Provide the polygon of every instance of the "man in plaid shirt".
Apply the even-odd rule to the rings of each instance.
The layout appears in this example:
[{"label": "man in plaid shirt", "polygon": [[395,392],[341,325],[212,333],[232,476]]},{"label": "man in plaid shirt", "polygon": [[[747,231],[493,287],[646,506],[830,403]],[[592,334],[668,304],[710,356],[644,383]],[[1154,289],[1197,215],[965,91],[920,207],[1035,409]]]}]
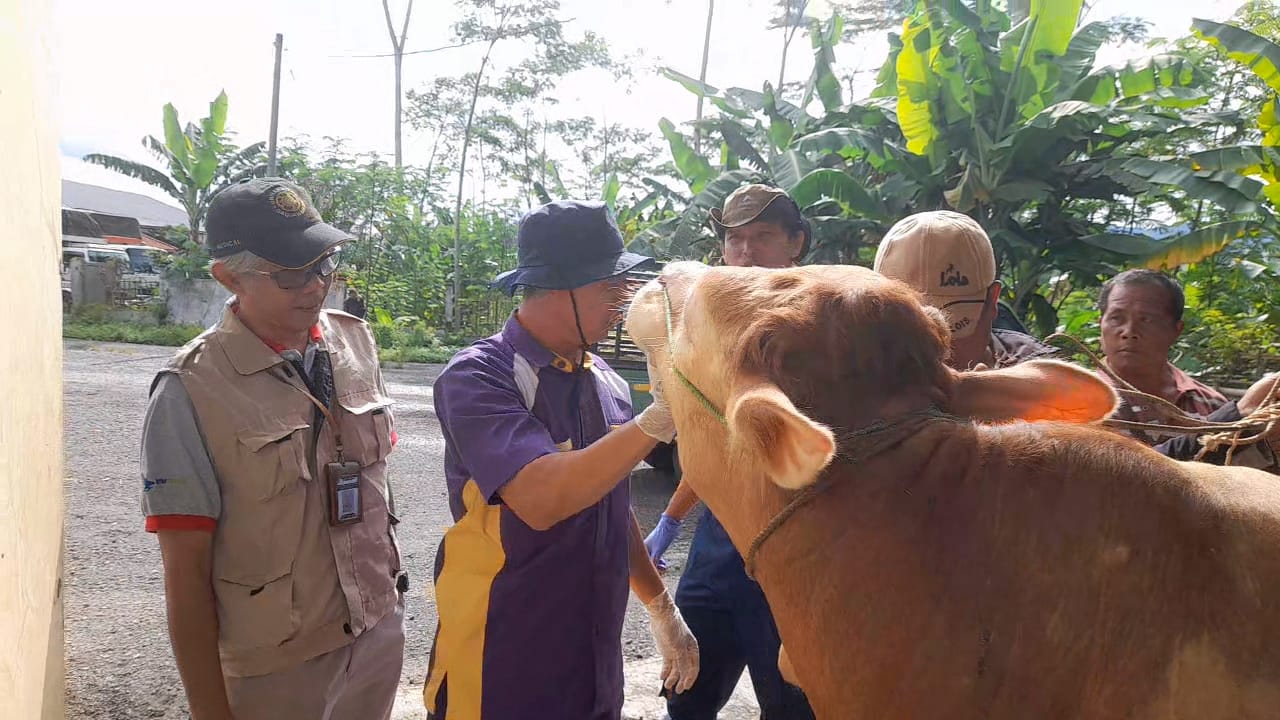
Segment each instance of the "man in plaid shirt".
[{"label": "man in plaid shirt", "polygon": [[[1196,380],[1168,361],[1169,352],[1183,330],[1184,293],[1178,282],[1166,275],[1143,268],[1121,272],[1103,286],[1099,299],[1101,315],[1101,344],[1108,364],[1115,373],[1139,390],[1164,399],[1191,414],[1207,418],[1229,401],[1218,391]],[[1142,422],[1160,422],[1153,408],[1127,403],[1117,411],[1116,418]],[[1130,434],[1153,446],[1159,440],[1139,431]],[[1098,372],[1105,380],[1112,381],[1105,373]]]}]

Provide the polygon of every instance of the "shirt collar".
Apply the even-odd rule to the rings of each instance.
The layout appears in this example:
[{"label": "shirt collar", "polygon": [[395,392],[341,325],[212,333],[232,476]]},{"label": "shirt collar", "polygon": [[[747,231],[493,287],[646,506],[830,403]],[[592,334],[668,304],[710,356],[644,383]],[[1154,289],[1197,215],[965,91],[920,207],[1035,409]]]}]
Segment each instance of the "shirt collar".
[{"label": "shirt collar", "polygon": [[[537,369],[549,366],[566,373],[574,372],[576,363],[544,347],[518,320],[514,311],[502,329],[502,337],[518,353]],[[584,366],[587,370],[592,367],[592,356],[588,352]]]},{"label": "shirt collar", "polygon": [[1203,392],[1204,386],[1178,367],[1170,363],[1169,365],[1174,381],[1179,398],[1189,392]]},{"label": "shirt collar", "polygon": [[[272,367],[284,361],[280,354],[285,348],[262,339],[250,330],[238,317],[239,307],[234,297],[227,302],[223,318],[217,331],[229,359],[238,372],[243,375],[250,375]],[[309,338],[312,343],[320,343],[322,337],[319,325],[311,327]]]}]

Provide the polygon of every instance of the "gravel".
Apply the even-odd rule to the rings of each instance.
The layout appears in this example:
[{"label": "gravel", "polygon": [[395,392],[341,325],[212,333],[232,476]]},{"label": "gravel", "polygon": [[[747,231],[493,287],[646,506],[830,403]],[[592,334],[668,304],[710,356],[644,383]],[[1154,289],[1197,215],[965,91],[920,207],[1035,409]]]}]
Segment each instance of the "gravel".
[{"label": "gravel", "polygon": [[[149,385],[155,373],[173,353],[172,348],[67,340],[64,348],[66,549],[65,610],[68,718],[158,718],[187,719],[185,699],[168,642],[159,552],[154,538],[143,531],[138,466],[140,431]],[[443,441],[432,407],[431,386],[442,365],[410,365],[384,369],[389,392],[395,400],[400,443],[389,461],[402,521],[399,531],[413,585],[407,599],[407,641],[402,684],[403,708],[396,717],[419,717],[420,695],[436,618],[429,580],[438,543],[451,522],[443,479]],[[632,474],[634,505],[646,532],[656,522],[675,483],[670,477],[644,467]],[[624,651],[629,667],[656,656],[643,608],[632,598],[624,631]],[[693,527],[688,526],[668,554],[667,583],[673,588],[682,569]],[[635,686],[627,695],[650,696],[657,688]]]}]

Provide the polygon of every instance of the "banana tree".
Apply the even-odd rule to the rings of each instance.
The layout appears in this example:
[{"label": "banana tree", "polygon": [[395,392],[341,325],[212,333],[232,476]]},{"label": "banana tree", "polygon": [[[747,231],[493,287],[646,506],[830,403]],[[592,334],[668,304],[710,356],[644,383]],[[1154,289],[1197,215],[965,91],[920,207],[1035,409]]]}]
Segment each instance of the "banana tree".
[{"label": "banana tree", "polygon": [[176,200],[188,214],[188,247],[199,247],[200,233],[209,202],[216,193],[227,185],[245,178],[265,175],[264,143],[259,142],[240,149],[230,143],[226,129],[228,98],[223,91],[210,104],[209,115],[196,123],[181,124],[176,110],[171,103],[164,106],[163,113],[164,140],[149,135],[143,139],[143,146],[164,164],[162,169],[116,156],[101,154],[87,154],[83,159],[161,189]]},{"label": "banana tree", "polygon": [[[1226,169],[1208,167],[1185,156],[1149,157],[1143,142],[1172,133],[1198,131],[1225,120],[1205,107],[1204,75],[1184,56],[1159,55],[1115,67],[1096,67],[1096,53],[1115,31],[1108,23],[1093,23],[1077,28],[1081,0],[1033,0],[1025,19],[1014,25],[1005,11],[981,0],[971,5],[960,1],[926,2],[890,40],[890,51],[871,97],[846,105],[829,81],[838,18],[812,34],[815,48],[814,73],[801,106],[780,104],[767,84],[762,93],[733,88],[722,92],[669,71],[668,76],[710,99],[721,115],[711,119],[723,141],[718,165],[707,159],[681,156],[671,125],[663,126],[680,165],[695,194],[688,211],[701,214],[751,173],[790,191],[820,230],[813,259],[828,262],[864,261],[886,225],[911,212],[948,208],[971,214],[989,231],[1007,282],[1009,300],[1019,314],[1032,316],[1041,331],[1052,330],[1058,320],[1044,289],[1050,278],[1065,278],[1084,286],[1127,264],[1185,262],[1249,232],[1271,216],[1261,202],[1261,183]],[[1109,220],[1114,208],[1139,204],[1156,208],[1177,199],[1208,202],[1232,216],[1231,223],[1198,227],[1180,238],[1121,241]],[[683,217],[672,232],[672,249],[681,250],[697,224]],[[824,114],[814,117],[806,110],[820,100]]]},{"label": "banana tree", "polygon": [[1242,65],[1259,78],[1273,94],[1264,103],[1256,119],[1258,143],[1213,149],[1192,157],[1198,165],[1209,170],[1235,172],[1263,183],[1262,192],[1270,206],[1280,205],[1280,106],[1280,45],[1240,27],[1199,19],[1193,21],[1193,30],[1197,37],[1221,51],[1230,59]]}]

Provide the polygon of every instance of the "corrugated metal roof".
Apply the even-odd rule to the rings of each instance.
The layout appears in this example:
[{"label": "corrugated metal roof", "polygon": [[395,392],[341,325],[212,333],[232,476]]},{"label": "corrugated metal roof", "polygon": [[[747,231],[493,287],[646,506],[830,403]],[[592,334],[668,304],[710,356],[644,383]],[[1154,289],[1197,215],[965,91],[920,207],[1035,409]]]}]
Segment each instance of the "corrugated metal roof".
[{"label": "corrugated metal roof", "polygon": [[186,226],[188,222],[187,214],[181,209],[147,196],[63,179],[62,184],[63,207],[137,219],[139,225],[151,227],[176,226]]}]

